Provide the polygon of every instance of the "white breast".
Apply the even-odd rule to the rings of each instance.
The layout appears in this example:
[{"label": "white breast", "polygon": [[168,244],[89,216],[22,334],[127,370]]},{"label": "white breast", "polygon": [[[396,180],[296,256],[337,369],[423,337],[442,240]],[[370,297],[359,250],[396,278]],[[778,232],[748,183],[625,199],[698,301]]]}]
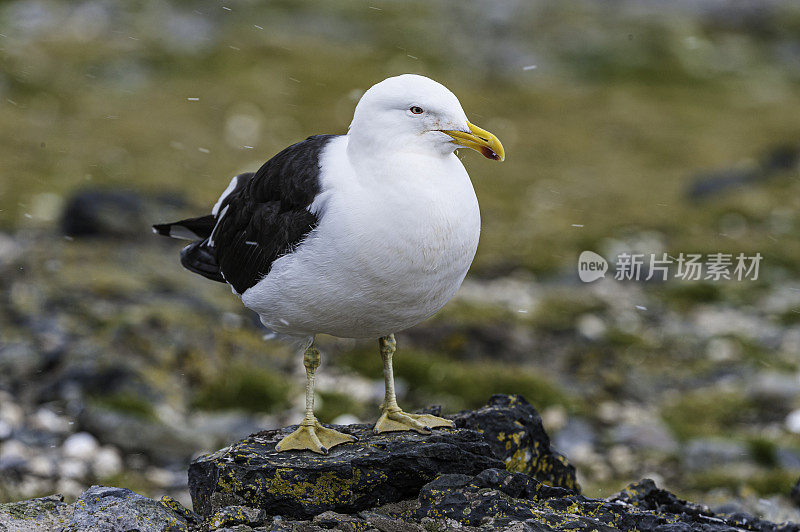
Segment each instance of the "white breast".
[{"label": "white breast", "polygon": [[332,141],[323,154],[322,193],[310,208],[320,215],[320,223],[294,252],[275,261],[268,276],[243,294],[244,305],[260,314],[265,325],[284,334],[306,335],[325,333],[343,337],[378,337],[413,326],[439,310],[457,291],[474,257],[480,230],[480,219],[477,200],[466,172],[457,157],[405,157],[385,167],[391,169],[382,175],[358,176],[350,165],[346,153],[347,136]]}]

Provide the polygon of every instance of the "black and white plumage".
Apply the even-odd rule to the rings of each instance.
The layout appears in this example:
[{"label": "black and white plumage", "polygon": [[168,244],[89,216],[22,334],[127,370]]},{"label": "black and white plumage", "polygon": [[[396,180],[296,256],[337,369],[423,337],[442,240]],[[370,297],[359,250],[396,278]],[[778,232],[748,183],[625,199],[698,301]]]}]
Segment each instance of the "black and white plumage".
[{"label": "black and white plumage", "polygon": [[209,215],[168,224],[155,225],[154,230],[161,235],[198,240],[182,249],[181,262],[187,269],[213,280],[230,284],[236,293],[241,295],[267,275],[274,261],[291,250],[317,225],[318,217],[308,209],[320,191],[319,176],[319,154],[332,135],[317,135],[286,148],[264,164],[257,172],[240,174],[234,178]]},{"label": "black and white plumage", "polygon": [[[475,254],[481,225],[478,204],[470,179],[454,151],[459,147],[471,147],[490,159],[503,160],[503,148],[496,136],[469,123],[457,98],[441,84],[422,76],[405,75],[387,79],[369,89],[359,101],[347,135],[315,135],[280,152],[254,173],[236,176],[208,215],[153,227],[158,234],[197,239],[181,252],[181,263],[188,269],[215,281],[227,282],[268,328],[285,335],[308,339],[305,361],[309,375],[306,426],[311,433],[324,431],[313,417],[313,372],[320,360],[313,347],[314,334],[325,333],[342,337],[380,338],[388,389],[383,416],[375,430],[421,430],[450,423],[430,415],[423,423],[400,411],[395,402],[391,373],[392,333],[413,326],[441,309],[460,287]],[[325,449],[318,438],[292,435],[303,442],[280,442],[281,449],[298,448]],[[348,440],[343,435],[329,436],[328,447]]]}]

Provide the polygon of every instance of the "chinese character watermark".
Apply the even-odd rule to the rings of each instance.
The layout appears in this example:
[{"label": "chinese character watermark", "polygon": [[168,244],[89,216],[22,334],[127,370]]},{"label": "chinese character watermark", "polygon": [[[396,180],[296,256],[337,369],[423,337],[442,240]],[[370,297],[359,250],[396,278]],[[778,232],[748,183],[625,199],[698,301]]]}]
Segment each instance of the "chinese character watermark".
[{"label": "chinese character watermark", "polygon": [[[679,253],[676,257],[667,253],[655,254],[646,254],[620,253],[612,263],[615,281],[666,281],[670,279],[678,279],[686,281],[754,281],[758,280],[760,266],[763,256],[758,252],[752,255],[727,253]],[[584,282],[592,282],[604,277],[609,268],[609,261],[593,251],[583,251],[578,259],[578,271],[580,279]]]}]

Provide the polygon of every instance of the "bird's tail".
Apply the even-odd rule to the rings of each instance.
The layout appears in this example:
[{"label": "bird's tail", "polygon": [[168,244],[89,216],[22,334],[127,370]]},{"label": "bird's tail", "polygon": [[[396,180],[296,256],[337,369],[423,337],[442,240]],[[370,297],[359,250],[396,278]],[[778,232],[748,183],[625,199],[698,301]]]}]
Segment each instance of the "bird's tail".
[{"label": "bird's tail", "polygon": [[153,231],[157,234],[174,238],[192,240],[197,240],[181,249],[181,264],[187,269],[214,281],[226,282],[222,274],[214,251],[208,244],[208,240],[216,224],[216,218],[210,214],[204,216],[186,219],[171,223],[153,225]]},{"label": "bird's tail", "polygon": [[192,240],[204,240],[210,236],[214,228],[216,221],[213,215],[209,214],[204,216],[186,219],[171,223],[159,224],[153,225],[153,231],[157,234],[174,238]]},{"label": "bird's tail", "polygon": [[181,263],[186,269],[212,280],[224,283],[226,282],[221,272],[214,253],[206,244],[205,240],[192,243],[182,249],[180,255]]}]

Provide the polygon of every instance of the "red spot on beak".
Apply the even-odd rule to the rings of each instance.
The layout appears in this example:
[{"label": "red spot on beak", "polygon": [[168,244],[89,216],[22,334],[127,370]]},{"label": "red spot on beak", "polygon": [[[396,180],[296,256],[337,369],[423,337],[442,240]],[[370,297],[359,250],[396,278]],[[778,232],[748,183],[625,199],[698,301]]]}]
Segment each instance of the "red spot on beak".
[{"label": "red spot on beak", "polygon": [[487,147],[481,147],[481,154],[485,157],[496,161],[500,159],[500,158],[494,151]]}]

